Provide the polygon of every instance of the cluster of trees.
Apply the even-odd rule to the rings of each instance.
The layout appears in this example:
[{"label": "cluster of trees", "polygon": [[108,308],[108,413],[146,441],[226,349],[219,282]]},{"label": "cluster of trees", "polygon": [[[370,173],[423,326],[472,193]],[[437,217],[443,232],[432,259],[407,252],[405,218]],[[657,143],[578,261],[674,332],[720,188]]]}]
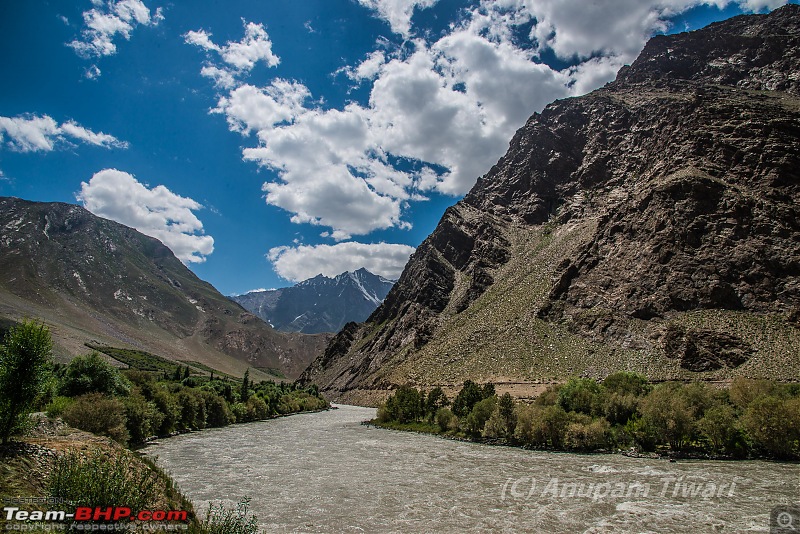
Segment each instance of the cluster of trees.
[{"label": "cluster of trees", "polygon": [[440,387],[428,393],[406,386],[397,389],[379,409],[376,422],[392,427],[411,428],[474,438],[498,439],[509,443],[533,448],[584,451],[617,449],[633,447],[645,451],[669,450],[675,453],[712,454],[739,458],[763,456],[785,459],[800,458],[800,384],[780,384],[774,381],[736,378],[727,390],[699,382],[688,383],[668,382],[653,386],[643,375],[618,371],[601,382],[586,378],[573,378],[564,384],[551,386],[531,404],[517,402],[507,393],[498,398],[491,384],[480,386],[468,380],[451,403]]},{"label": "cluster of trees", "polygon": [[46,326],[27,320],[10,330],[0,348],[0,437],[4,443],[13,435],[24,430],[31,411],[44,408],[50,416],[61,416],[71,426],[95,433],[108,436],[122,443],[143,443],[148,437],[168,435],[174,432],[224,426],[234,423],[260,420],[276,415],[328,408],[328,403],[319,395],[316,387],[301,388],[293,384],[268,381],[255,384],[250,380],[248,370],[241,382],[232,379],[191,376],[188,368],[178,367],[174,374],[127,369],[121,370],[112,366],[96,352],[74,358],[68,365],[56,365],[51,362],[52,341]]}]

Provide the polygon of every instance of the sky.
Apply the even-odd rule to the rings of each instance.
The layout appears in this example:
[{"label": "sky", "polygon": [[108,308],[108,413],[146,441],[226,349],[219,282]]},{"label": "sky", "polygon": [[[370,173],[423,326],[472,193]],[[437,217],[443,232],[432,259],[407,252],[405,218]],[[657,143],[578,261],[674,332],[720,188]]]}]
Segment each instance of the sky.
[{"label": "sky", "polygon": [[0,195],[39,201],[73,203],[161,240],[194,272],[226,295],[284,286],[321,274],[331,276],[361,267],[396,280],[411,253],[434,229],[445,209],[456,202],[504,154],[515,131],[551,101],[587,93],[612,80],[620,67],[633,61],[651,35],[691,30],[743,13],[765,13],[784,4],[786,0],[244,0],[173,2],[162,0],[0,1]]}]

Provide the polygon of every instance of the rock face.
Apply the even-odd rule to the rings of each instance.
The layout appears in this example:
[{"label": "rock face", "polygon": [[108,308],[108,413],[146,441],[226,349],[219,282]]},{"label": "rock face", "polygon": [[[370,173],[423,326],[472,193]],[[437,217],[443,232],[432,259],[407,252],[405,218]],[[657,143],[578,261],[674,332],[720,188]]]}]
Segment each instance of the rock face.
[{"label": "rock face", "polygon": [[617,369],[637,370],[655,379],[682,378],[726,379],[735,374],[796,379],[800,365],[800,161],[800,6],[788,5],[769,14],[736,17],[695,32],[652,38],[634,64],[620,70],[616,81],[585,96],[557,101],[531,117],[512,139],[508,152],[459,203],[447,210],[437,228],[417,250],[382,306],[364,324],[347,326],[301,378],[319,383],[331,396],[358,402],[361,394],[406,383],[457,385],[467,378],[512,383],[534,383],[580,375],[601,377]]},{"label": "rock face", "polygon": [[333,278],[320,275],[287,288],[263,291],[256,291],[230,298],[270,324],[277,330],[287,332],[298,332],[310,334],[327,332],[332,333],[338,332],[347,322],[363,322],[381,304],[394,283],[362,268],[352,272],[345,272]]},{"label": "rock face", "polygon": [[83,344],[90,341],[116,347],[132,347],[177,360],[197,361],[226,372],[241,374],[248,365],[295,378],[324,347],[328,337],[279,333],[196,277],[161,242],[115,222],[97,217],[78,206],[56,203],[35,203],[13,198],[0,198],[0,316],[12,319],[27,317],[42,318],[50,327],[63,358],[88,352]]}]

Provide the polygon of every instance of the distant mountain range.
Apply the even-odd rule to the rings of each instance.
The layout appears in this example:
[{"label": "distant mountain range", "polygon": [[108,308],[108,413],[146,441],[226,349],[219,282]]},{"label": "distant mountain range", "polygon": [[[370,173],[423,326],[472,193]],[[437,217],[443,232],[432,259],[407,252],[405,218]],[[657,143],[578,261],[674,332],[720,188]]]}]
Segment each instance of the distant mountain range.
[{"label": "distant mountain range", "polygon": [[328,332],[333,333],[338,332],[347,322],[364,322],[383,301],[395,283],[362,268],[355,271],[343,273],[333,278],[320,275],[286,288],[262,291],[255,291],[242,295],[229,297],[243,307],[269,323],[277,330],[285,332],[299,332],[309,334]]},{"label": "distant mountain range", "polygon": [[251,379],[267,378],[270,370],[279,376],[296,377],[324,346],[329,336],[319,335],[311,336],[278,332],[195,276],[159,241],[118,223],[97,217],[79,206],[59,203],[38,203],[12,198],[0,198],[0,323],[27,317],[43,319],[51,329],[59,359],[65,360],[88,351],[84,343],[142,350],[173,360],[194,361],[230,374],[241,375],[247,367],[261,369],[264,373],[251,372]]}]

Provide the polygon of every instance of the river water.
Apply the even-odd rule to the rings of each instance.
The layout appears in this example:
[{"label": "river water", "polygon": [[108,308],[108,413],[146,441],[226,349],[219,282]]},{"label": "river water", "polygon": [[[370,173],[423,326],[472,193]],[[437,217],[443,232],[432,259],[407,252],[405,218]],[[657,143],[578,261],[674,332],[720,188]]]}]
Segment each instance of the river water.
[{"label": "river water", "polygon": [[145,451],[170,473],[201,514],[210,502],[231,504],[248,495],[261,527],[268,532],[767,532],[772,508],[800,501],[800,465],[765,462],[679,461],[628,458],[618,455],[586,455],[541,452],[452,441],[426,435],[378,429],[359,424],[375,415],[374,409],[341,406],[336,410],[198,432],[163,440]]}]

